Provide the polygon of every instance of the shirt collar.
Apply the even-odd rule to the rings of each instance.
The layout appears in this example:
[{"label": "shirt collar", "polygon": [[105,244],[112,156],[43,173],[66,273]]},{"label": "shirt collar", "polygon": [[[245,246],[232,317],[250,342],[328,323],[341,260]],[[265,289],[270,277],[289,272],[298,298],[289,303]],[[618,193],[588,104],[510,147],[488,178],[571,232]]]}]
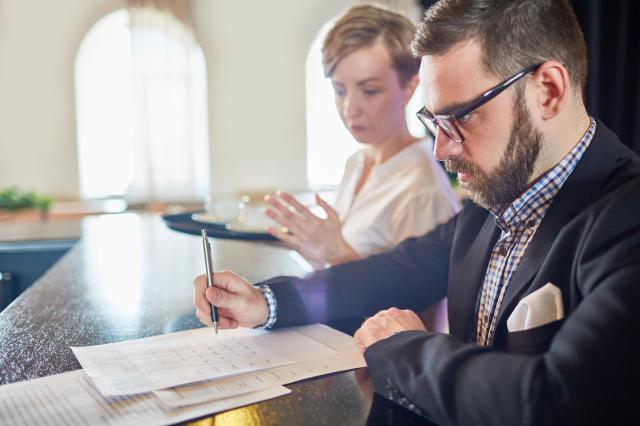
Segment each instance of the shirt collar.
[{"label": "shirt collar", "polygon": [[592,140],[596,127],[596,121],[590,117],[590,124],[587,130],[580,140],[563,159],[543,175],[519,197],[507,206],[492,207],[488,209],[495,218],[497,224],[504,232],[516,228],[534,228],[539,225],[553,199],[577,165]]}]

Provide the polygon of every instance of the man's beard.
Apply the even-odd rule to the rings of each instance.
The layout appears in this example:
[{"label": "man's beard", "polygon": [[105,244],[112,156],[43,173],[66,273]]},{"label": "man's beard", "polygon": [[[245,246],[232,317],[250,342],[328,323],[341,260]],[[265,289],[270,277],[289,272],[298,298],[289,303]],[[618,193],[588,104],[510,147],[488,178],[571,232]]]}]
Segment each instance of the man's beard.
[{"label": "man's beard", "polygon": [[512,202],[526,191],[537,159],[541,148],[542,136],[541,132],[534,128],[530,115],[521,93],[517,94],[514,107],[515,118],[508,145],[496,169],[490,174],[485,173],[474,163],[461,159],[456,158],[445,161],[445,169],[452,174],[456,172],[469,173],[473,176],[472,181],[464,186],[468,191],[473,202],[485,208],[503,206]]}]

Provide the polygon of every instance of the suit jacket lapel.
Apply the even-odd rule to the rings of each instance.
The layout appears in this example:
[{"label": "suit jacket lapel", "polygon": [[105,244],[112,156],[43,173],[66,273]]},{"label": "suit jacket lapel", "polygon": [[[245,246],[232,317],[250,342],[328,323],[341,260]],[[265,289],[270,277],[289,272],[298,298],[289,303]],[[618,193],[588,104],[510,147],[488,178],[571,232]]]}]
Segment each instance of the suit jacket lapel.
[{"label": "suit jacket lapel", "polygon": [[448,296],[448,300],[450,324],[450,333],[465,342],[469,334],[469,328],[473,323],[473,318],[478,292],[483,282],[491,251],[499,236],[499,229],[495,223],[493,216],[487,215],[485,221],[462,262],[453,265],[452,278],[450,282],[454,284],[450,289]]},{"label": "suit jacket lapel", "polygon": [[553,200],[540,225],[533,237],[520,264],[508,286],[498,314],[498,323],[506,319],[511,311],[510,305],[520,299],[522,294],[529,286],[531,281],[542,264],[561,229],[584,208],[591,198],[595,196],[604,184],[615,165],[617,154],[614,144],[608,144],[615,135],[598,120],[596,132],[581,160]]}]

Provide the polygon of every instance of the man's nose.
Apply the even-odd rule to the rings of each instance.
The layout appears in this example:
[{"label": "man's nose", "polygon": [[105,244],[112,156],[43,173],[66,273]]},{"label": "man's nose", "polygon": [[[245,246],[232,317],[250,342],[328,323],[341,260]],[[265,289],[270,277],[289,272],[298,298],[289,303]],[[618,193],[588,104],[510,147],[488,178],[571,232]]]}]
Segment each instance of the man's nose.
[{"label": "man's nose", "polygon": [[442,161],[448,160],[456,157],[461,154],[462,150],[462,144],[457,142],[452,139],[442,130],[438,128],[436,134],[434,145],[434,156],[437,160]]}]

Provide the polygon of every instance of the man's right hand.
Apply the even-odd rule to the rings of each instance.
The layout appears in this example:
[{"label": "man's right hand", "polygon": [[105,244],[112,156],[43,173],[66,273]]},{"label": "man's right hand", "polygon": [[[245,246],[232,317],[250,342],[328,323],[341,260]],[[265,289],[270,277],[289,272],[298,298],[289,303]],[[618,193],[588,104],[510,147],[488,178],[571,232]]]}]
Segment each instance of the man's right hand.
[{"label": "man's right hand", "polygon": [[222,329],[237,328],[238,326],[252,328],[263,324],[267,321],[269,313],[267,304],[260,290],[256,288],[237,275],[230,271],[214,272],[214,284],[213,288],[207,288],[207,282],[206,275],[199,275],[194,280],[194,305],[196,309],[196,316],[204,325],[212,326],[211,315],[211,304],[218,306],[219,326]]}]

